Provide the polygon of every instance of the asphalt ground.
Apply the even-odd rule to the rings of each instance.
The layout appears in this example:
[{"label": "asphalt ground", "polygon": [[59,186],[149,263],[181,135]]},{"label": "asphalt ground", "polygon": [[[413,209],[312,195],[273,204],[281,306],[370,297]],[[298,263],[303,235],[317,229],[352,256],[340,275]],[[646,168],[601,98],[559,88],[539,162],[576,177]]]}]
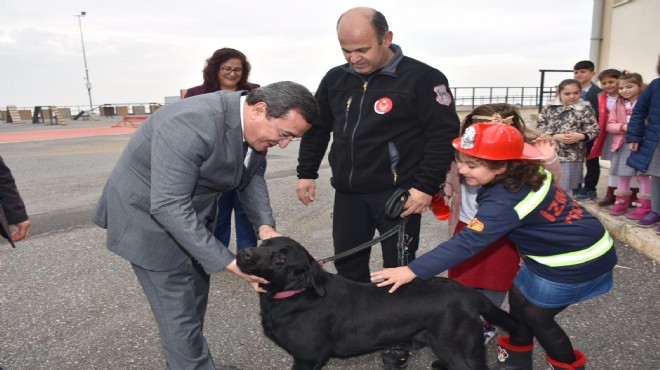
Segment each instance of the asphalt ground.
[{"label": "asphalt ground", "polygon": [[[0,144],[0,153],[12,170],[33,222],[32,235],[14,249],[0,241],[0,366],[6,370],[61,369],[164,369],[165,365],[156,325],[140,287],[127,261],[105,250],[105,232],[91,223],[91,213],[105,181],[130,134],[114,135]],[[576,346],[588,355],[588,369],[660,369],[658,350],[660,321],[658,271],[656,260],[638,244],[654,245],[659,236],[645,228],[639,243],[625,233],[616,243],[620,263],[615,269],[615,287],[609,294],[570,307],[557,318]],[[216,364],[233,364],[247,370],[288,369],[293,364],[288,354],[268,340],[261,332],[257,293],[231,274],[223,272],[213,275],[205,331]],[[331,220],[333,191],[329,184],[330,171],[323,163],[316,202],[308,208],[299,203],[294,193],[297,146],[270,152],[267,179],[279,231],[301,242],[317,258],[331,256]],[[4,133],[108,126],[120,121],[117,117],[93,121],[69,121],[68,126],[0,123],[0,143]],[[427,251],[446,238],[446,222],[437,221],[429,212],[423,216],[420,252]],[[380,356],[376,353],[349,359],[332,359],[327,369],[381,369]],[[429,369],[434,356],[427,348],[413,352],[409,369]],[[622,225],[613,226],[639,233],[631,223],[621,220],[607,221],[606,210],[599,210],[593,202],[584,202],[584,206],[595,211],[608,227],[615,221]],[[543,351],[538,346],[534,356],[535,369],[544,369]],[[379,253],[374,249],[372,269],[378,268],[381,262]],[[488,344],[489,363],[495,360],[495,345]],[[607,172],[604,168],[600,183],[604,190]]]}]

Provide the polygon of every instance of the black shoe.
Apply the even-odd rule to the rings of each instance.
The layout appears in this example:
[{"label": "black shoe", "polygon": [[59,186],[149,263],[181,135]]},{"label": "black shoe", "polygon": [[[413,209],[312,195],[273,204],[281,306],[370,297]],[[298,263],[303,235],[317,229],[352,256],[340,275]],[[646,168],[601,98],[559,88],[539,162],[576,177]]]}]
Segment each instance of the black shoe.
[{"label": "black shoe", "polygon": [[384,350],[381,354],[381,356],[385,370],[402,369],[407,367],[410,354],[408,350],[404,347],[400,345],[396,345],[388,348]]}]

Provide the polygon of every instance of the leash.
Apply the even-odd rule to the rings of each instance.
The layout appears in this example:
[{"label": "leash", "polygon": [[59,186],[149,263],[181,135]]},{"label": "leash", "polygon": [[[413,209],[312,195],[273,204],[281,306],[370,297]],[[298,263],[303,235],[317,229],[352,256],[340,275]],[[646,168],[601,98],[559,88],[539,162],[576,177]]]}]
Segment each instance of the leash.
[{"label": "leash", "polygon": [[[341,253],[336,255],[318,260],[322,267],[325,263],[334,261],[354,254],[386,239],[395,234],[399,234],[397,246],[398,248],[398,259],[400,267],[407,264],[408,255],[407,248],[407,243],[405,237],[405,227],[407,222],[407,218],[403,218],[398,225],[384,233],[373,239]],[[403,207],[409,196],[407,189],[397,189],[387,201],[385,209],[385,215],[388,219],[393,220],[398,219],[403,211]]]}]

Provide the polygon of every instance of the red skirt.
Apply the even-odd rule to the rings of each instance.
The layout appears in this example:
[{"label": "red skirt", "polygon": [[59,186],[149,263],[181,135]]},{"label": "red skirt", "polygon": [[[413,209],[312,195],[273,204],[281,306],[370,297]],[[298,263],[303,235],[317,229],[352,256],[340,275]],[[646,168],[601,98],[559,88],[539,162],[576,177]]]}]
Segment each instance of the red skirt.
[{"label": "red skirt", "polygon": [[[520,266],[521,259],[514,243],[506,237],[502,237],[476,255],[468,259],[448,270],[448,277],[468,287],[500,291],[509,291]],[[459,221],[455,230],[455,234],[460,232],[467,225]]]}]

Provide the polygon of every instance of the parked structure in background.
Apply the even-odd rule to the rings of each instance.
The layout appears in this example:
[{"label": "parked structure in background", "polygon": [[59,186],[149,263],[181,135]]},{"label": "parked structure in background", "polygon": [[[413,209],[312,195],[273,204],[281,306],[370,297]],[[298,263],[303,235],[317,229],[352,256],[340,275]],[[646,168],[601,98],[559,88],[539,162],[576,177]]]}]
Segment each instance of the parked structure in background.
[{"label": "parked structure in background", "polygon": [[[470,110],[479,105],[493,103],[508,103],[523,109],[528,108],[536,110],[543,95],[543,101],[550,101],[555,96],[556,86],[549,86],[544,88],[544,92],[542,95],[539,87],[455,87],[451,89],[455,99],[457,110]],[[164,104],[151,102],[152,103],[125,103],[103,104],[93,109],[98,109],[101,116],[145,115],[153,113]],[[88,111],[88,107],[78,105],[74,106],[59,106],[59,110],[66,119],[83,111]],[[31,113],[34,107],[16,107],[23,120],[32,120]],[[7,109],[0,109],[0,120],[7,121]],[[166,97],[165,105],[178,100],[170,97]]]}]

